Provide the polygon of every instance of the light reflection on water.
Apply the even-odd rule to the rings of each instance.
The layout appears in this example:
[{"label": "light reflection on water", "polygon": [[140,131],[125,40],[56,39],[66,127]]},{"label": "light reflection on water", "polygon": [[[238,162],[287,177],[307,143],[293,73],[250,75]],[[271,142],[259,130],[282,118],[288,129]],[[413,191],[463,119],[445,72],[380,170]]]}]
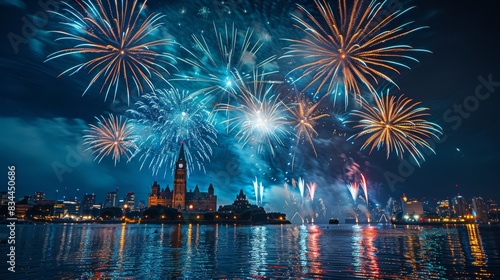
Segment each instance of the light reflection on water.
[{"label": "light reflection on water", "polygon": [[329,278],[412,279],[487,278],[500,277],[500,227],[471,225],[440,227],[396,227],[385,225],[306,225],[263,226],[203,225],[69,225],[18,225],[16,235],[16,274],[5,274],[4,269],[0,274],[1,279],[30,278],[86,279],[90,278],[125,279],[164,279],[175,278],[198,279],[240,278],[247,279]]}]

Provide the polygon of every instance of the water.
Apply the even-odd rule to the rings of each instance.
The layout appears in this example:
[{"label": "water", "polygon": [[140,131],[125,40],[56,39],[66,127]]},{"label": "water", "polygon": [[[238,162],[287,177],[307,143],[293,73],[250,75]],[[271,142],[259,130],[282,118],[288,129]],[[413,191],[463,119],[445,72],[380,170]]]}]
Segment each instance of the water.
[{"label": "water", "polygon": [[[347,279],[351,278],[408,279],[491,279],[500,277],[500,227],[468,225],[433,227],[396,227],[388,225],[311,225],[261,226],[205,225],[78,225],[48,224],[44,225],[18,225],[16,232],[16,273],[8,272],[4,260],[1,265],[0,279],[213,279],[313,279],[322,278]],[[2,259],[6,258],[7,245],[0,245],[2,249]]]}]

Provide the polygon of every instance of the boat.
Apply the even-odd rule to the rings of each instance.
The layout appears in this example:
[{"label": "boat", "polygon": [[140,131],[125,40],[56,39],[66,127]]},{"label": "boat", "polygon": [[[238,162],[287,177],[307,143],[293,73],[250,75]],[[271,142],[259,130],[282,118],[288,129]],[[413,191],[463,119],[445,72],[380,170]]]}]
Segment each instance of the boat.
[{"label": "boat", "polygon": [[336,218],[330,218],[329,220],[329,224],[339,224],[339,220]]}]

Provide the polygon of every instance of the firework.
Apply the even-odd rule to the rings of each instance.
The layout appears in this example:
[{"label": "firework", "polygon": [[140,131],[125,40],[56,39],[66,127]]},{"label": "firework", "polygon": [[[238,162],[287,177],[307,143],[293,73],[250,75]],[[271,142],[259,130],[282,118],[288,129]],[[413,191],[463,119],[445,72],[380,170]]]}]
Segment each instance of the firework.
[{"label": "firework", "polygon": [[298,185],[301,197],[302,199],[304,196],[304,185],[305,187],[304,179],[300,178],[298,180]]},{"label": "firework", "polygon": [[413,100],[402,95],[398,97],[390,96],[388,92],[385,96],[374,94],[375,106],[371,106],[366,100],[363,100],[361,110],[353,110],[351,114],[360,119],[354,127],[362,130],[348,139],[368,136],[361,148],[362,150],[371,145],[370,154],[376,146],[377,150],[384,146],[386,150],[386,157],[389,158],[390,153],[394,151],[402,160],[404,152],[409,153],[416,162],[419,163],[418,159],[424,160],[424,156],[419,148],[426,148],[433,152],[435,152],[426,140],[432,136],[438,138],[441,133],[441,127],[434,123],[425,120],[424,117],[429,116],[428,108],[418,107],[421,102],[413,102]]},{"label": "firework", "polygon": [[412,9],[400,10],[385,16],[381,15],[386,9],[385,2],[367,1],[369,5],[361,0],[348,1],[338,0],[338,15],[325,0],[314,0],[321,15],[320,19],[315,17],[303,7],[298,5],[299,9],[306,14],[306,18],[296,15],[291,15],[297,23],[296,27],[303,31],[307,36],[303,39],[285,39],[292,43],[283,57],[300,57],[307,61],[291,71],[303,71],[299,79],[310,76],[312,79],[306,88],[318,83],[317,92],[326,86],[328,94],[334,94],[335,100],[339,90],[343,84],[346,106],[348,99],[348,94],[352,92],[356,99],[361,93],[362,86],[375,93],[374,84],[378,83],[381,78],[394,84],[396,83],[382,72],[387,70],[399,73],[398,67],[410,68],[403,61],[418,61],[407,53],[427,50],[415,49],[407,45],[391,45],[396,39],[425,27],[409,28],[410,22],[405,23],[392,27],[394,20]]},{"label": "firework", "polygon": [[135,143],[137,139],[131,125],[127,123],[127,120],[123,120],[121,116],[119,117],[110,114],[108,118],[101,116],[101,119],[96,117],[98,122],[97,125],[90,124],[90,129],[84,131],[85,132],[83,144],[89,146],[85,151],[90,150],[94,150],[92,153],[97,155],[95,159],[99,158],[99,163],[102,159],[102,158],[111,154],[115,164],[120,161],[121,155],[125,155],[129,160],[134,152],[138,149]]},{"label": "firework", "polygon": [[240,34],[234,25],[230,28],[227,25],[220,31],[214,23],[215,38],[207,38],[203,35],[199,36],[193,35],[194,46],[192,51],[182,46],[182,48],[188,52],[188,58],[179,59],[192,67],[192,71],[185,72],[187,74],[178,75],[181,80],[197,83],[200,89],[195,91],[194,94],[203,93],[208,95],[231,94],[234,86],[235,72],[240,73],[241,77],[246,79],[250,76],[243,73],[249,73],[254,67],[260,68],[274,60],[274,56],[269,57],[259,62],[257,55],[262,46],[262,42],[253,38],[253,30],[247,29],[244,35]]},{"label": "firework", "polygon": [[256,205],[258,205],[258,195],[259,187],[257,178],[255,178],[255,181],[252,181],[254,189],[255,197],[256,201]]},{"label": "firework", "polygon": [[314,135],[318,137],[318,133],[315,129],[316,124],[318,120],[324,117],[329,116],[328,114],[322,113],[317,110],[317,106],[321,103],[314,103],[310,101],[301,93],[294,107],[288,108],[289,112],[293,115],[293,121],[289,123],[293,125],[296,131],[297,145],[306,138],[313,148],[316,157],[317,153],[314,144],[312,140]]},{"label": "firework", "polygon": [[311,201],[314,201],[314,197],[317,186],[318,185],[314,182],[310,182],[312,183],[307,183],[306,185],[308,189],[310,197],[311,197]]},{"label": "firework", "polygon": [[264,187],[261,181],[260,183],[259,189],[260,193],[260,201],[261,205],[263,203],[263,199]]},{"label": "firework", "polygon": [[162,25],[161,20],[164,15],[152,13],[142,20],[141,15],[144,11],[147,0],[142,5],[135,1],[130,4],[128,0],[116,1],[110,1],[98,0],[94,1],[82,0],[74,7],[68,3],[64,2],[62,12],[53,12],[62,19],[63,30],[52,31],[59,36],[58,41],[66,41],[74,43],[73,47],[63,49],[49,55],[46,61],[69,56],[77,57],[82,55],[86,60],[62,72],[59,76],[66,74],[72,75],[82,70],[93,76],[84,93],[88,91],[91,86],[102,80],[100,92],[106,91],[105,100],[113,88],[115,99],[121,84],[125,87],[128,100],[130,95],[130,88],[135,87],[139,94],[148,89],[154,91],[154,84],[152,80],[154,76],[166,81],[164,75],[169,73],[165,66],[175,62],[174,56],[156,50],[173,44],[169,39],[156,40],[151,37]]},{"label": "firework", "polygon": [[140,150],[136,154],[142,163],[141,168],[146,164],[156,176],[159,170],[164,167],[165,171],[172,170],[176,160],[180,142],[184,142],[186,158],[188,165],[188,174],[193,171],[195,167],[204,171],[204,162],[209,161],[212,154],[212,145],[216,145],[217,134],[212,121],[211,113],[205,109],[206,105],[204,99],[195,99],[187,91],[179,91],[176,87],[163,90],[158,90],[154,93],[144,95],[145,101],[136,102],[136,108],[128,111],[133,117],[133,122],[138,130],[144,130],[138,142]]},{"label": "firework", "polygon": [[362,188],[364,192],[367,205],[368,205],[368,185],[366,180],[363,174],[361,174],[361,180],[360,185]]},{"label": "firework", "polygon": [[347,185],[347,187],[354,201],[355,202],[359,192],[359,186],[357,182],[355,182]]},{"label": "firework", "polygon": [[275,151],[275,147],[279,145],[283,146],[283,138],[289,135],[287,116],[287,108],[279,98],[279,94],[272,91],[274,83],[264,79],[265,74],[254,71],[252,81],[248,84],[240,75],[236,75],[235,88],[238,104],[221,104],[218,110],[226,111],[228,115],[228,119],[223,122],[227,124],[230,133],[236,131],[235,136],[244,146],[249,143],[257,147],[258,153],[264,152],[264,148],[268,148],[274,157]]}]

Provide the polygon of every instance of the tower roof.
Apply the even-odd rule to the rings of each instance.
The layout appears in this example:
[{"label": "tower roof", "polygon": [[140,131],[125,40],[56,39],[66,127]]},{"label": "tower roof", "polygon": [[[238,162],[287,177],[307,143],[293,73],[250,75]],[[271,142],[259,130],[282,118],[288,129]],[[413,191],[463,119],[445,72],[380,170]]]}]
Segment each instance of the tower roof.
[{"label": "tower roof", "polygon": [[178,161],[184,161],[184,162],[186,161],[185,158],[184,146],[184,142],[181,142],[181,147],[178,158]]}]

